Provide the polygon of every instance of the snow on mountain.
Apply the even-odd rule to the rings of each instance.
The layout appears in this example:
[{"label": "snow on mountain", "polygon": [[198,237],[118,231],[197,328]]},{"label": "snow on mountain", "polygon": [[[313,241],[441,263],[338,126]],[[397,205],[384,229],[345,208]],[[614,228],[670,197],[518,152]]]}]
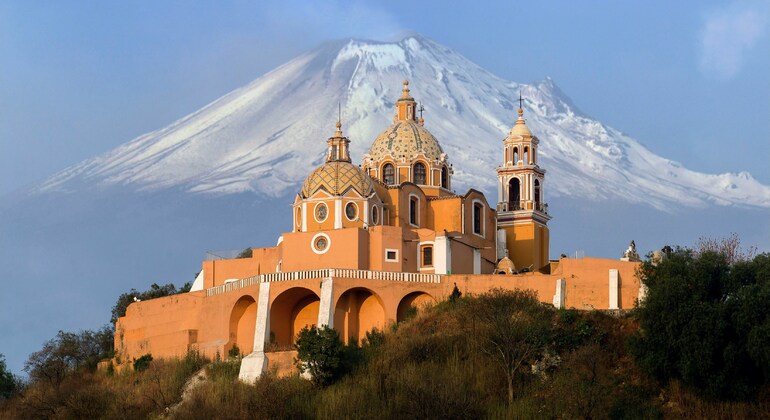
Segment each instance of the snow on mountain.
[{"label": "snow on mountain", "polygon": [[425,126],[439,139],[455,169],[454,184],[459,192],[470,186],[490,192],[495,191],[495,167],[501,163],[501,141],[515,121],[519,92],[524,98],[525,119],[532,130],[540,139],[540,163],[547,171],[545,194],[645,204],[660,209],[682,206],[701,206],[712,204],[770,208],[770,187],[761,184],[747,173],[704,174],[688,170],[680,164],[654,154],[632,138],[579,112],[549,78],[534,84],[522,84],[501,79],[448,48],[420,36],[410,36],[395,43],[350,40],[328,44],[300,56],[265,75],[164,128],[139,137],[111,151],[60,172],[38,186],[36,192],[66,191],[94,185],[102,187],[122,185],[141,190],[181,189],[193,193],[226,194],[247,191],[276,196],[294,192],[312,169],[322,161],[326,138],[333,134],[338,102],[342,107],[343,131],[351,138],[353,158],[359,161],[377,135],[390,124],[403,79],[409,79],[413,96],[425,106]]}]

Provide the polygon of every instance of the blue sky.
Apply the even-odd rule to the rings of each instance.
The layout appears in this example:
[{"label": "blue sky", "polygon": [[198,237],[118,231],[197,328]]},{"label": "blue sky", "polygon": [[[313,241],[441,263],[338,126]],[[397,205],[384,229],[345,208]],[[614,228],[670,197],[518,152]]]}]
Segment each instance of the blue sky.
[{"label": "blue sky", "polygon": [[388,40],[406,31],[416,31],[454,49],[505,79],[527,83],[551,76],[582,111],[633,136],[655,152],[703,172],[748,171],[763,184],[770,184],[770,9],[769,1],[631,2],[501,2],[391,1],[383,2],[329,1],[143,2],[5,1],[0,8],[0,195],[33,183],[56,171],[110,149],[148,131],[160,128],[327,40],[350,37]]}]

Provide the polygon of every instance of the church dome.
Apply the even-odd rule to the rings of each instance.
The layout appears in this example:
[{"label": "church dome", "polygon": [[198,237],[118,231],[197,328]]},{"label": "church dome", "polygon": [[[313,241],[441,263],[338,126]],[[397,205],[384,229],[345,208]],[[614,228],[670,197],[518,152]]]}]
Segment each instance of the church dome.
[{"label": "church dome", "polygon": [[410,120],[402,120],[396,122],[376,137],[368,153],[374,161],[378,161],[387,155],[391,155],[395,158],[403,157],[410,158],[416,154],[422,154],[430,160],[439,160],[443,152],[436,138],[427,130],[417,122]]},{"label": "church dome", "polygon": [[351,188],[363,197],[369,197],[374,191],[374,186],[371,177],[354,164],[344,161],[330,161],[321,165],[310,174],[305,181],[301,190],[301,194],[302,198],[308,198],[314,195],[318,190],[323,190],[334,196],[341,196]]}]

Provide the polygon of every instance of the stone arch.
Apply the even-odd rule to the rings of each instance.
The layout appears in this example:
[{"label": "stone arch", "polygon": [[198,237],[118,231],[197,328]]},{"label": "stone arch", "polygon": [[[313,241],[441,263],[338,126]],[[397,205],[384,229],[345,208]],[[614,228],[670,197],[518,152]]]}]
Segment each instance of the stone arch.
[{"label": "stone arch", "polygon": [[226,355],[234,345],[238,346],[240,353],[245,355],[251,353],[253,350],[256,321],[257,304],[255,300],[252,296],[246,295],[237,300],[231,311],[229,322],[229,338],[224,350]]},{"label": "stone arch", "polygon": [[295,342],[297,333],[304,327],[317,324],[320,299],[316,293],[309,289],[302,287],[295,287],[284,291],[275,298],[270,308],[270,335],[271,343],[283,348],[288,348]]},{"label": "stone arch", "polygon": [[384,329],[386,321],[385,308],[382,299],[374,292],[368,288],[358,287],[346,290],[339,298],[335,306],[334,327],[339,333],[344,343],[348,344],[352,341],[359,343],[365,338],[366,333],[374,328]]},{"label": "stone arch", "polygon": [[411,308],[420,309],[434,305],[436,302],[435,298],[426,292],[420,291],[415,291],[404,296],[400,301],[397,310],[397,322],[405,321],[408,317]]}]

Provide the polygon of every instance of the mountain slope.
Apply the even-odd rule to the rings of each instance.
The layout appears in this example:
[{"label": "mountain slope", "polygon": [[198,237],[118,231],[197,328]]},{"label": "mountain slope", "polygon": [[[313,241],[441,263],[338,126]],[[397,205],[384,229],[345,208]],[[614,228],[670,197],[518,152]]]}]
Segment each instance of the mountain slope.
[{"label": "mountain slope", "polygon": [[410,36],[396,43],[350,41],[330,43],[297,58],[165,128],[141,136],[109,152],[57,173],[36,188],[36,192],[77,190],[85,187],[123,185],[136,189],[155,191],[173,187],[194,193],[225,194],[248,191],[274,196],[293,192],[316,164],[320,163],[337,117],[337,103],[342,105],[343,130],[351,139],[354,158],[359,161],[376,135],[391,123],[394,102],[400,95],[401,79],[409,78],[413,96],[424,104],[426,127],[439,139],[455,169],[455,185],[459,191],[472,186],[490,192],[495,190],[495,168],[501,161],[501,140],[515,121],[518,95],[523,95],[525,116],[533,132],[541,139],[541,166],[547,169],[546,195],[647,204],[659,209],[714,204],[770,208],[770,187],[761,184],[747,173],[703,174],[686,169],[680,164],[656,155],[631,138],[579,112],[549,78],[534,84],[520,84],[499,78],[446,47],[419,36]]}]

